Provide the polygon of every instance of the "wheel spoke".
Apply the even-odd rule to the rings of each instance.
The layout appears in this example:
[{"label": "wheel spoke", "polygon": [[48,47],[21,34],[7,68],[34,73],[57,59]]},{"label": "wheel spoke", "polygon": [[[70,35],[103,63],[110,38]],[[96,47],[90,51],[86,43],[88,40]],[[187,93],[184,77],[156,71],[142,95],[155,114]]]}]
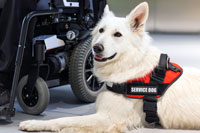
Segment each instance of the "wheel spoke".
[{"label": "wheel spoke", "polygon": [[87,79],[87,83],[88,82],[92,79],[93,75],[94,74],[90,75],[91,76]]},{"label": "wheel spoke", "polygon": [[93,65],[91,61],[89,61],[88,64],[90,68],[93,68]]},{"label": "wheel spoke", "polygon": [[88,64],[92,69],[93,67],[93,60],[92,53],[91,53],[88,59]]},{"label": "wheel spoke", "polygon": [[86,68],[85,73],[92,72],[94,70],[92,69],[87,69]]},{"label": "wheel spoke", "polygon": [[92,84],[92,88],[91,88],[94,92],[95,90],[95,82],[96,80],[95,79],[97,78],[93,77]]}]

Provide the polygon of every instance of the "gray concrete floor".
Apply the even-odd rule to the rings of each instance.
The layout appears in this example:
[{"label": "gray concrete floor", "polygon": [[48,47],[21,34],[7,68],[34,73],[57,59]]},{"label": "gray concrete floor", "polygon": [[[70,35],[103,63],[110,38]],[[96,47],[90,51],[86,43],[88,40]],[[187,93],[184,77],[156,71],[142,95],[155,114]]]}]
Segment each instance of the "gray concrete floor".
[{"label": "gray concrete floor", "polygon": [[[32,119],[45,120],[54,118],[70,116],[74,116],[90,114],[95,112],[95,104],[85,104],[81,103],[77,100],[73,94],[69,85],[65,85],[67,86],[56,87],[58,88],[52,88],[50,91],[51,96],[50,103],[47,109],[39,116],[35,116],[24,114],[23,112],[17,103],[17,101],[15,105],[16,109],[16,113],[15,117],[12,118],[13,122],[14,123],[7,123],[2,119],[0,119],[0,133],[10,133],[23,132],[18,130],[18,124],[22,121]],[[152,36],[154,40],[153,44],[160,48],[163,52],[167,53],[171,57],[171,61],[173,61],[183,66],[191,66],[200,68],[200,35],[183,35],[157,34],[153,34],[150,36]],[[168,130],[156,128],[152,129],[148,129],[144,128],[146,129],[142,129],[131,131],[131,133],[169,133],[167,132],[175,133],[179,133],[184,132],[182,133],[200,132],[200,131],[188,130]]]}]

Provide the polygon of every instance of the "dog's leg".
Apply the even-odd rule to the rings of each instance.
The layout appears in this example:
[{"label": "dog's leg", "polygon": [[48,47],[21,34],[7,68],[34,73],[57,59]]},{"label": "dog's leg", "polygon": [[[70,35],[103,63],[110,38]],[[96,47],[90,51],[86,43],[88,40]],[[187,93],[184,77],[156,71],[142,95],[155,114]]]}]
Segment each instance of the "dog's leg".
[{"label": "dog's leg", "polygon": [[125,98],[123,95],[118,95],[114,93],[107,91],[100,93],[96,101],[96,109],[97,113],[95,114],[85,116],[69,117],[50,120],[41,121],[33,120],[27,121],[20,123],[20,129],[22,130],[33,131],[58,131],[67,132],[96,133],[108,132],[109,133],[124,132],[130,129],[133,129],[143,127],[144,123],[144,114],[142,111],[142,100],[133,99],[135,100],[133,100]]},{"label": "dog's leg", "polygon": [[58,131],[58,132],[65,128],[62,132],[102,132],[108,129],[111,123],[108,117],[102,114],[94,114],[92,115],[83,116],[71,117],[61,118],[50,120],[32,120],[21,122],[19,127],[20,127],[21,130],[32,131]]}]

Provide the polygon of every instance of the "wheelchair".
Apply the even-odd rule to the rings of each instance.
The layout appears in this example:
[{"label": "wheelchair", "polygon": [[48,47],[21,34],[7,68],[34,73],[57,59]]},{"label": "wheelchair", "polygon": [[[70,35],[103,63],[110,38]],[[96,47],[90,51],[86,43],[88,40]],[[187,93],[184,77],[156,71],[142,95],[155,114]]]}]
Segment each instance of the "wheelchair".
[{"label": "wheelchair", "polygon": [[[37,115],[41,113],[45,110],[49,103],[50,96],[49,92],[49,88],[63,85],[70,84],[73,92],[80,101],[88,103],[95,101],[97,95],[105,88],[105,84],[98,81],[98,80],[93,73],[93,59],[91,47],[91,36],[90,34],[93,28],[100,18],[107,1],[104,0],[39,0],[37,10],[30,13],[24,18],[22,25],[19,41],[15,64],[15,69],[11,92],[10,102],[8,106],[1,109],[0,116],[6,116],[8,122],[15,113],[14,105],[15,97],[17,97],[18,103],[25,113],[33,115]],[[24,51],[26,50],[26,39],[29,26],[34,18],[36,21],[34,35],[32,46],[32,62],[30,72],[24,73],[22,67]]]}]

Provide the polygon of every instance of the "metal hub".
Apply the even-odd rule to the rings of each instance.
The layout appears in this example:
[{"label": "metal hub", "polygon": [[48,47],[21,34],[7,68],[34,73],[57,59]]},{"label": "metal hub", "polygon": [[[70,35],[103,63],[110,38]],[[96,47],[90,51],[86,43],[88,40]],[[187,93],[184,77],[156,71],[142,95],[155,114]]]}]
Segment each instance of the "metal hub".
[{"label": "metal hub", "polygon": [[35,89],[35,86],[33,90],[31,94],[30,92],[31,91],[27,89],[27,86],[25,86],[22,90],[22,98],[24,102],[27,106],[31,107],[35,106],[38,102],[38,93],[36,87]]}]

